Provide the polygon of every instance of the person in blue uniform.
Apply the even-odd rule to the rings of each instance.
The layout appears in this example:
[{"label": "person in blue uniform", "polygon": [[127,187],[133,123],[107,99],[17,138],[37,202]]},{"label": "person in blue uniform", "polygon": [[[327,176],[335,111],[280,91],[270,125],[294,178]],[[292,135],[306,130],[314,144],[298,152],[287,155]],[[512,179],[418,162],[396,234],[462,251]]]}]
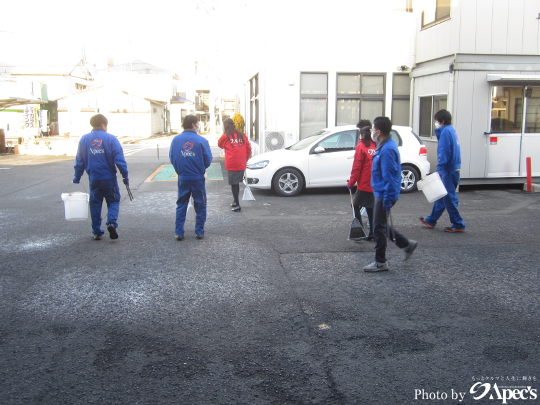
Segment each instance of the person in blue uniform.
[{"label": "person in blue uniform", "polygon": [[92,222],[92,232],[95,240],[100,240],[105,233],[101,228],[102,219],[101,215],[103,200],[105,199],[108,208],[106,225],[111,239],[118,239],[117,223],[121,198],[117,178],[117,167],[121,174],[125,185],[129,185],[128,171],[122,148],[117,138],[107,132],[108,122],[107,118],[100,113],[90,118],[91,132],[82,136],[79,143],[74,167],[75,173],[73,183],[79,183],[84,171],[88,173],[90,192],[90,210]]},{"label": "person in blue uniform", "polygon": [[200,129],[198,117],[192,115],[187,115],[183,121],[184,132],[174,137],[171,143],[169,154],[170,161],[178,175],[178,193],[176,213],[175,232],[176,239],[180,241],[184,239],[184,227],[187,209],[190,197],[193,196],[194,203],[194,207],[196,214],[195,231],[197,239],[202,239],[204,236],[204,226],[206,221],[207,209],[207,204],[205,184],[205,170],[210,166],[213,157],[211,151],[208,141],[197,133]]},{"label": "person in blue uniform", "polygon": [[460,180],[461,158],[460,151],[460,147],[456,132],[452,125],[452,117],[449,111],[443,109],[438,111],[434,116],[436,129],[435,132],[438,142],[437,155],[438,153],[438,162],[436,170],[439,174],[447,192],[447,195],[435,201],[430,215],[425,218],[420,216],[419,221],[429,228],[434,228],[437,222],[446,209],[450,218],[451,226],[443,228],[445,232],[455,233],[464,232],[466,226],[458,210],[458,198],[456,190]]},{"label": "person in blue uniform", "polygon": [[408,260],[416,248],[418,242],[407,238],[388,224],[387,220],[391,209],[399,198],[401,187],[401,166],[400,155],[396,144],[391,137],[392,123],[388,117],[376,117],[371,132],[371,139],[376,143],[377,147],[372,160],[372,176],[371,181],[374,197],[373,220],[373,230],[375,241],[375,260],[369,265],[362,268],[367,272],[377,272],[390,270],[386,257],[387,237],[389,236],[396,245],[404,251],[405,255],[404,260]]}]

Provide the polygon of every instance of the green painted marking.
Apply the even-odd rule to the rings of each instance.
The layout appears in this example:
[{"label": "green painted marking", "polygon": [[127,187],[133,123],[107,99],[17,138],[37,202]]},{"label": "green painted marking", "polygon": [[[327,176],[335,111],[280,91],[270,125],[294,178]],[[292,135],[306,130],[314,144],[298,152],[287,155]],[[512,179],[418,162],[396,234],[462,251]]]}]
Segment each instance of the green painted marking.
[{"label": "green painted marking", "polygon": [[213,163],[206,169],[207,179],[212,180],[223,180],[221,165],[220,163]]},{"label": "green painted marking", "polygon": [[[161,169],[152,179],[151,181],[177,181],[178,177],[172,165],[164,165]],[[210,167],[206,171],[207,175],[207,179],[212,180],[223,180],[222,172],[220,163],[212,163]]]},{"label": "green painted marking", "polygon": [[165,165],[154,177],[152,180],[155,181],[170,181],[177,180],[178,177],[172,165]]}]

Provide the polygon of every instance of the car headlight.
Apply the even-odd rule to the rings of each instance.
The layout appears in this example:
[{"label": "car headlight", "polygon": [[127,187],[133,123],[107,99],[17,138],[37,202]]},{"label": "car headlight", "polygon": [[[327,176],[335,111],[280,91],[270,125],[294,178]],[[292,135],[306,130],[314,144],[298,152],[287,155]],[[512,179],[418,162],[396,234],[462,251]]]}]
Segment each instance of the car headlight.
[{"label": "car headlight", "polygon": [[267,160],[262,160],[264,161],[260,161],[253,163],[248,163],[247,166],[248,168],[253,170],[258,169],[262,169],[266,167],[269,163],[269,161]]}]

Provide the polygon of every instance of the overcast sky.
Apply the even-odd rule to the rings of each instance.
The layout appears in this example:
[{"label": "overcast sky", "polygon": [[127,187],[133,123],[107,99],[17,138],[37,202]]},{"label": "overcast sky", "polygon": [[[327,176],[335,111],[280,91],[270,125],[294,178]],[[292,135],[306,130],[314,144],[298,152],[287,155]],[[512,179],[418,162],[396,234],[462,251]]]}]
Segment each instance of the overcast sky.
[{"label": "overcast sky", "polygon": [[[157,0],[141,2],[118,0],[27,0],[23,1],[4,1],[2,5],[0,32],[0,62],[33,65],[75,64],[81,59],[84,48],[87,61],[99,68],[105,67],[109,56],[117,64],[139,59],[181,75],[194,72],[195,60],[209,65],[222,77],[233,76],[240,66],[255,64],[264,53],[268,41],[264,38],[271,38],[271,46],[279,46],[285,61],[287,55],[301,53],[300,45],[317,32],[323,31],[329,19],[340,20],[347,24],[358,24],[360,33],[368,15],[370,19],[378,14],[364,14],[362,10],[376,11],[378,7],[400,6],[406,0],[335,0],[331,2],[320,0]],[[334,34],[330,32],[325,34],[330,38]],[[351,40],[355,38],[342,38],[338,40]]]}]

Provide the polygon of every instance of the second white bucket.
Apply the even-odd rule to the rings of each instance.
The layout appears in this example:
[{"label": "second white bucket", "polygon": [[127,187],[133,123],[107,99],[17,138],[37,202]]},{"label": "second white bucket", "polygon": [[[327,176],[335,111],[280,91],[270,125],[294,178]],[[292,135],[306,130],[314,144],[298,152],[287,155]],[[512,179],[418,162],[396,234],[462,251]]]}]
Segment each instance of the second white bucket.
[{"label": "second white bucket", "polygon": [[425,196],[430,203],[435,201],[447,195],[447,191],[438,173],[439,172],[434,172],[422,180],[417,183],[417,189],[422,190]]},{"label": "second white bucket", "polygon": [[75,192],[73,193],[62,193],[61,197],[64,202],[65,214],[65,219],[71,221],[80,220],[84,220],[88,219],[89,205],[89,194],[80,192]]}]

